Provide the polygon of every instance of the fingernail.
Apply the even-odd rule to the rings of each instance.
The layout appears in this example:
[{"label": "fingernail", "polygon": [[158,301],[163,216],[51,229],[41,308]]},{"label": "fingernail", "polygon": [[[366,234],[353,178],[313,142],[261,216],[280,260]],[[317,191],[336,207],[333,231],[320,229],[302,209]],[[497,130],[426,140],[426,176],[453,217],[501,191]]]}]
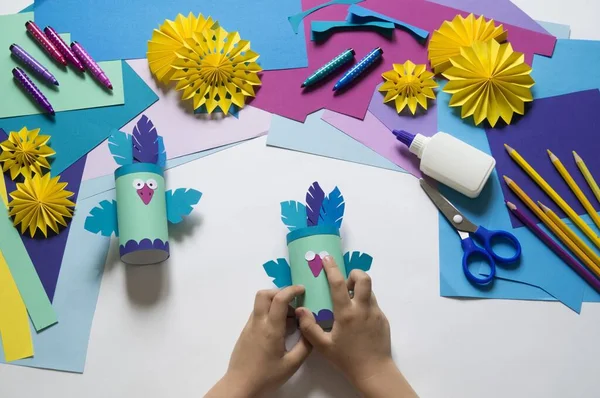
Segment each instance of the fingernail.
[{"label": "fingernail", "polygon": [[297,308],[295,311],[296,316],[300,318],[301,317],[304,315],[304,311],[303,308]]},{"label": "fingernail", "polygon": [[332,256],[330,255],[326,255],[323,260],[325,261],[323,262],[330,263],[334,261],[334,260]]}]

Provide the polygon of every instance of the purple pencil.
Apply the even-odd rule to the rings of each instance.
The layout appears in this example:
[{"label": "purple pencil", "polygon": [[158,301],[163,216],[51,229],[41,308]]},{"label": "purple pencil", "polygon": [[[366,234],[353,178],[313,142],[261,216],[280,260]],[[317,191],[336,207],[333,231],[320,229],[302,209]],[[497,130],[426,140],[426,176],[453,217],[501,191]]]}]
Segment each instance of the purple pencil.
[{"label": "purple pencil", "polygon": [[58,86],[60,84],[55,77],[45,67],[22,48],[16,44],[12,44],[9,48],[12,54],[17,58],[30,67],[31,70],[37,74],[50,83]]},{"label": "purple pencil", "polygon": [[109,79],[102,69],[98,65],[81,45],[77,42],[71,43],[71,48],[77,57],[97,80],[101,83],[112,91],[113,87]]},{"label": "purple pencil", "polygon": [[52,43],[67,60],[69,62],[76,67],[79,71],[84,72],[85,70],[84,66],[71,49],[63,40],[55,30],[52,27],[48,26],[43,29],[45,34]]},{"label": "purple pencil", "polygon": [[47,99],[21,68],[15,67],[12,71],[14,77],[29,95],[41,106],[49,113],[53,115],[55,114],[53,107]]},{"label": "purple pencil", "polygon": [[600,282],[587,268],[582,265],[574,258],[570,255],[547,234],[532,220],[518,209],[513,203],[506,201],[506,205],[519,220],[530,229],[532,233],[538,237],[541,241],[569,266],[596,291],[600,294]]}]

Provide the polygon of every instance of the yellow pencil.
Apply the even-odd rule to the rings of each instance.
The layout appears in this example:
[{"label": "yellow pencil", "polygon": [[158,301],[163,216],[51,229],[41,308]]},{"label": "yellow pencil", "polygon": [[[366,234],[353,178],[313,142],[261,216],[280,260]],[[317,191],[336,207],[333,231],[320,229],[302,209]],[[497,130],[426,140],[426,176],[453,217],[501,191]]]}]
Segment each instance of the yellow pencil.
[{"label": "yellow pencil", "polygon": [[565,181],[571,190],[582,204],[588,214],[596,225],[600,228],[600,217],[593,206],[589,201],[585,195],[557,156],[556,156],[549,150],[547,150],[551,161],[559,173]]},{"label": "yellow pencil", "polygon": [[593,261],[596,265],[600,266],[600,257],[568,226],[565,222],[560,219],[560,217],[549,208],[538,201],[538,204],[543,211],[557,227],[558,227]]},{"label": "yellow pencil", "polygon": [[579,169],[583,175],[586,181],[592,190],[598,201],[600,202],[600,188],[581,157],[573,150],[573,155],[576,163]]},{"label": "yellow pencil", "polygon": [[576,255],[588,269],[600,278],[600,268],[556,225],[550,219],[533,201],[514,181],[506,176],[503,177],[508,186],[520,199],[544,224],[574,255]]},{"label": "yellow pencil", "polygon": [[516,150],[505,144],[505,147],[509,155],[529,176],[567,215],[580,230],[600,249],[600,239],[591,228],[558,194],[528,163]]}]

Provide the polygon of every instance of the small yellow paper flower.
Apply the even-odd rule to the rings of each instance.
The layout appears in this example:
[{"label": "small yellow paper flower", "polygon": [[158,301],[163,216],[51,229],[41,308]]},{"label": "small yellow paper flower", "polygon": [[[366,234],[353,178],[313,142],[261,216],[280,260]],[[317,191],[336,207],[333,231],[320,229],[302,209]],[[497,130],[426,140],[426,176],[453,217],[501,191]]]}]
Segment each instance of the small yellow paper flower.
[{"label": "small yellow paper flower", "polygon": [[26,178],[30,177],[32,172],[40,175],[43,167],[49,170],[50,166],[46,158],[55,154],[53,150],[47,146],[50,136],[44,135],[39,135],[40,129],[28,130],[25,126],[18,132],[10,132],[8,139],[0,144],[1,153],[0,154],[0,160],[3,164],[3,172],[10,170],[11,179],[14,180],[20,173]]},{"label": "small yellow paper flower", "polygon": [[407,105],[413,115],[415,114],[418,104],[427,111],[427,98],[435,99],[435,94],[433,89],[439,87],[433,78],[434,74],[426,70],[426,65],[422,64],[416,65],[410,61],[407,61],[403,64],[393,64],[393,70],[382,73],[382,77],[387,81],[379,88],[379,92],[386,92],[384,99],[385,103],[395,100],[396,111],[400,113]]},{"label": "small yellow paper flower", "polygon": [[193,106],[196,110],[205,104],[208,114],[216,110],[227,114],[232,104],[241,109],[245,104],[245,96],[255,96],[254,87],[261,84],[258,74],[263,69],[255,62],[260,56],[251,50],[249,41],[241,40],[238,32],[229,33],[219,26],[215,30],[207,29],[202,32],[193,34],[191,39],[186,40],[187,46],[177,51],[178,57],[172,64],[176,69],[171,79],[177,81],[176,89],[183,91],[182,100],[193,99]]},{"label": "small yellow paper flower", "polygon": [[428,47],[428,56],[433,70],[436,74],[443,72],[451,66],[450,57],[460,55],[460,47],[470,47],[474,41],[487,41],[492,39],[498,42],[503,42],[507,40],[507,31],[504,30],[503,25],[495,26],[494,21],[490,20],[486,21],[482,15],[476,19],[472,13],[464,19],[461,15],[457,15],[452,21],[444,21],[439,29],[433,32]]},{"label": "small yellow paper flower", "polygon": [[165,84],[169,82],[172,75],[175,71],[172,65],[173,61],[177,58],[176,52],[185,46],[185,40],[192,38],[193,33],[201,33],[206,29],[210,29],[216,24],[209,15],[206,19],[201,13],[197,18],[192,12],[185,18],[181,13],[176,17],[174,21],[166,20],[159,28],[153,31],[151,40],[148,43],[147,57],[151,73],[158,79]]},{"label": "small yellow paper flower", "polygon": [[21,235],[28,230],[32,238],[38,228],[47,238],[47,231],[48,227],[52,230],[57,233],[59,229],[58,224],[65,226],[67,225],[65,218],[71,218],[73,214],[73,207],[76,205],[69,199],[74,193],[65,190],[67,183],[58,183],[60,177],[51,178],[49,172],[43,176],[37,174],[31,178],[26,178],[24,183],[17,183],[17,190],[10,193],[12,199],[9,205],[9,215],[14,217],[14,226],[21,224]]},{"label": "small yellow paper flower", "polygon": [[480,124],[486,118],[493,128],[500,117],[509,125],[514,113],[524,114],[524,103],[533,101],[531,88],[535,83],[530,75],[532,68],[524,62],[524,53],[514,52],[510,43],[500,44],[493,39],[486,42],[474,42],[472,47],[463,47],[460,51],[461,55],[451,58],[452,67],[443,74],[449,81],[444,88],[444,92],[452,94],[449,105],[453,107],[461,106],[461,117],[465,118],[473,115],[476,125]]}]

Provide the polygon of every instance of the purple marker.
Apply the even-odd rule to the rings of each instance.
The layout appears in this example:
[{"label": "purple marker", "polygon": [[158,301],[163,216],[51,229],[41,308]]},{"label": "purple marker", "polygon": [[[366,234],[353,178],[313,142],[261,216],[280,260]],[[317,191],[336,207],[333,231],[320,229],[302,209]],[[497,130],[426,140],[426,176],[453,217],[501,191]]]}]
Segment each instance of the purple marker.
[{"label": "purple marker", "polygon": [[58,86],[60,84],[55,77],[39,62],[18,45],[12,44],[9,48],[12,54],[17,58],[30,67],[31,70],[37,74],[50,83]]},{"label": "purple marker", "polygon": [[18,82],[31,97],[50,114],[54,115],[55,112],[51,104],[43,94],[23,70],[16,66],[12,71],[14,77]]},{"label": "purple marker", "polygon": [[98,65],[81,45],[77,42],[71,42],[71,48],[77,57],[97,80],[101,83],[108,88],[112,90],[113,88],[112,84],[107,76]]},{"label": "purple marker", "polygon": [[81,72],[86,71],[81,61],[79,60],[71,49],[53,28],[48,26],[44,28],[44,33],[48,38],[65,58]]}]

